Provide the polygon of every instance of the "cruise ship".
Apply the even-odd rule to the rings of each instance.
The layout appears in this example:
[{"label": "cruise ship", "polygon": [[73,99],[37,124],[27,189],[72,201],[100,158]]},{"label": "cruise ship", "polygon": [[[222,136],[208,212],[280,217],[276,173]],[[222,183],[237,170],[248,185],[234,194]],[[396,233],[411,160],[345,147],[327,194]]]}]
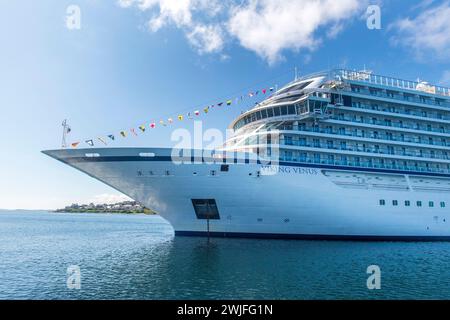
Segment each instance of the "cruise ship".
[{"label": "cruise ship", "polygon": [[238,116],[230,125],[234,135],[223,145],[214,150],[163,148],[98,148],[49,150],[44,153],[114,188],[157,212],[173,226],[175,235],[226,237],[351,240],[398,240],[407,241],[450,240],[450,89],[419,81],[409,81],[367,72],[337,69],[298,78],[277,90],[269,97],[250,110]]}]

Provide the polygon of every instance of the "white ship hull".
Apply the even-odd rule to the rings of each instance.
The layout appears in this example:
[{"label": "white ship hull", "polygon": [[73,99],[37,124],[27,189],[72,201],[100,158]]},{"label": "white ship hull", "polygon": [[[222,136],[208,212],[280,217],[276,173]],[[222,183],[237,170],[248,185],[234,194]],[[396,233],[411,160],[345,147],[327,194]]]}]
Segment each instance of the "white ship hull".
[{"label": "white ship hull", "polygon": [[[441,185],[448,183],[450,179],[436,178],[439,186],[429,191],[419,185],[414,186],[407,174],[378,174],[391,182],[391,185],[361,182],[360,171],[338,171],[331,169],[294,165],[268,166],[254,163],[240,164],[231,163],[227,172],[221,172],[221,160],[213,164],[199,163],[176,164],[170,160],[171,149],[133,148],[106,148],[102,149],[45,151],[45,153],[78,169],[116,189],[157,212],[172,225],[177,235],[197,235],[278,238],[383,240],[450,240],[450,193]],[[220,219],[207,220],[198,218],[191,199],[215,199]],[[140,153],[156,155],[151,157],[138,157]],[[375,179],[378,173],[367,173]],[[392,206],[392,200],[398,201],[398,205]],[[385,205],[380,205],[381,198],[385,201]],[[439,206],[444,201],[448,207]],[[424,204],[418,208],[417,201]],[[404,201],[409,201],[410,205],[406,206]],[[428,207],[431,200],[434,207]],[[352,183],[353,178],[360,182]]]}]

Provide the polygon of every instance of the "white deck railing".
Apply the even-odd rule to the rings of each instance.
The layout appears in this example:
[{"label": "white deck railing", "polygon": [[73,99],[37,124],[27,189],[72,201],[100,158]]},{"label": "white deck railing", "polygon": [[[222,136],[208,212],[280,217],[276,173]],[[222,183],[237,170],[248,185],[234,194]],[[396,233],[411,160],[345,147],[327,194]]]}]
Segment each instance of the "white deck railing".
[{"label": "white deck railing", "polygon": [[353,71],[342,69],[336,70],[336,74],[342,77],[342,79],[365,82],[380,85],[396,88],[418,91],[433,94],[449,97],[450,95],[450,88],[429,84],[426,82],[413,81],[390,77],[378,75],[363,71]]}]

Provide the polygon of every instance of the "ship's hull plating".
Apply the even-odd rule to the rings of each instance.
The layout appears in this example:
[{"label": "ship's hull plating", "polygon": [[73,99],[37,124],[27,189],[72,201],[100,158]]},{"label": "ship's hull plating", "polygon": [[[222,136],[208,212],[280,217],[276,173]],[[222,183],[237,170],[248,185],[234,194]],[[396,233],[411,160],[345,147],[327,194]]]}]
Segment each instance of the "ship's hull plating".
[{"label": "ship's hull plating", "polygon": [[[328,239],[377,240],[450,240],[450,213],[447,207],[440,207],[441,201],[450,206],[450,194],[446,192],[421,192],[409,190],[396,190],[345,188],[336,184],[320,168],[289,166],[269,166],[253,163],[236,164],[230,162],[228,171],[221,171],[221,161],[209,165],[204,162],[177,164],[170,160],[170,149],[155,149],[120,148],[114,149],[89,149],[89,153],[99,153],[94,157],[86,157],[86,150],[66,150],[46,151],[45,153],[74,167],[126,194],[132,198],[155,210],[172,225],[177,235],[202,235],[234,237]],[[220,218],[211,220],[198,219],[191,199],[215,199]],[[155,157],[141,158],[135,155],[142,152],[154,153]],[[416,201],[422,201],[423,207],[416,206]],[[380,205],[380,199],[385,200],[386,205]],[[434,207],[428,207],[429,201],[433,201]],[[393,200],[399,201],[397,206],[392,205]],[[404,205],[404,201],[411,201],[409,206]]]}]

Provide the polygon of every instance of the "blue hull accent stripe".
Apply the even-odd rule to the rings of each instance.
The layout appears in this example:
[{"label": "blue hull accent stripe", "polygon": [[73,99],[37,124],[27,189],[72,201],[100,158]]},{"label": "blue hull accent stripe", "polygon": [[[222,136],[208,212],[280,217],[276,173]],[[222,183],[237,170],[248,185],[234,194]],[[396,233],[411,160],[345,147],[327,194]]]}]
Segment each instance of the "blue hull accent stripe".
[{"label": "blue hull accent stripe", "polygon": [[262,233],[251,233],[229,232],[217,232],[197,231],[175,231],[176,236],[206,237],[225,238],[242,238],[265,239],[274,239],[297,240],[316,240],[339,241],[401,241],[405,242],[430,241],[450,241],[450,236],[377,236],[355,235],[322,235],[300,234],[284,234]]},{"label": "blue hull accent stripe", "polygon": [[[351,167],[345,166],[337,166],[318,164],[313,164],[281,161],[278,163],[274,163],[273,165],[289,166],[294,167],[303,167],[336,170],[343,170],[357,172],[389,173],[394,174],[402,174],[426,176],[445,177],[450,177],[450,174],[421,172],[401,170],[374,168]],[[78,157],[58,158],[58,160],[68,164],[73,164],[83,162],[145,162],[149,161],[153,162],[172,161],[172,156],[166,156],[145,157],[135,156],[108,156],[106,157]],[[214,163],[219,164],[223,163],[232,164],[232,163],[239,164],[244,164],[255,163],[255,160],[243,159],[229,159],[227,163],[225,158],[222,161],[215,158],[194,158],[192,157],[185,160],[189,165],[189,162],[196,163]],[[262,163],[258,160],[256,164],[270,165],[270,163]]]}]

